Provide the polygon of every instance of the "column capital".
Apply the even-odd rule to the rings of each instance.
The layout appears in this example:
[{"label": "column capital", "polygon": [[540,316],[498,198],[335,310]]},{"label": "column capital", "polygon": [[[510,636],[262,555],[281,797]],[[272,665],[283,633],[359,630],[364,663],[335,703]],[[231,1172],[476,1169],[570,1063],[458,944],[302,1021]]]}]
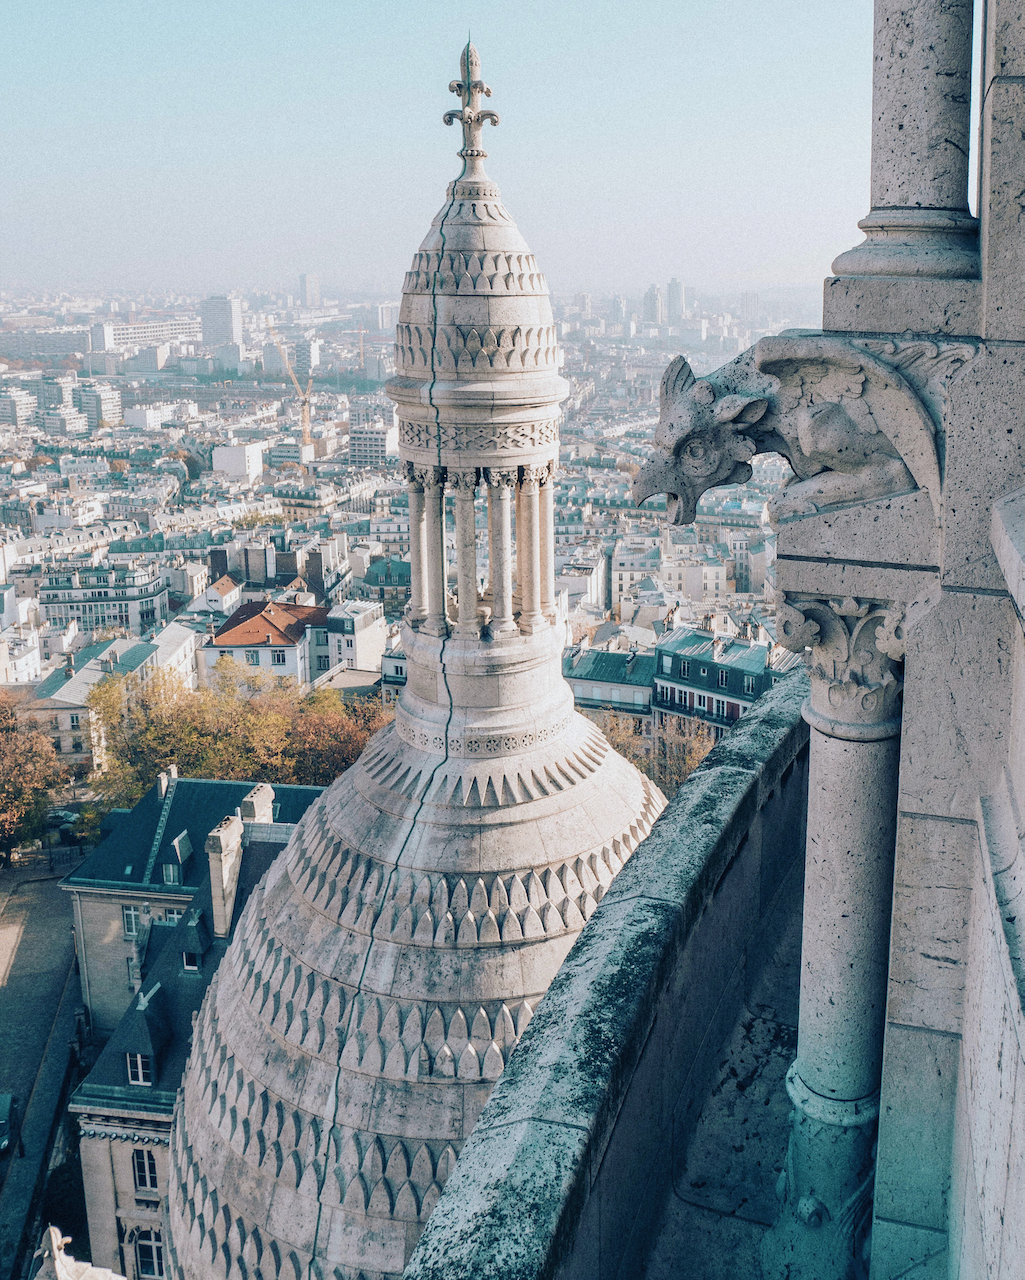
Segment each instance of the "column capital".
[{"label": "column capital", "polygon": [[411,473],[415,478],[415,483],[422,488],[428,488],[443,487],[446,482],[446,468],[437,466],[411,467]]},{"label": "column capital", "polygon": [[422,471],[417,469],[414,463],[407,461],[403,464],[406,482],[412,487],[422,491],[423,487],[422,475]]},{"label": "column capital", "polygon": [[811,694],[803,713],[809,724],[829,736],[856,741],[869,741],[898,735],[900,726],[904,646],[904,606],[890,601],[845,597],[817,597],[788,592],[778,615],[780,645],[803,655],[811,678]]},{"label": "column capital", "polygon": [[478,468],[455,471],[448,468],[446,480],[449,486],[458,491],[463,491],[472,494],[477,488],[480,482]]},{"label": "column capital", "polygon": [[548,475],[548,465],[524,465],[521,469],[521,487],[534,489],[539,488]]},{"label": "column capital", "polygon": [[499,488],[513,488],[517,481],[517,473],[515,469],[492,468],[484,468],[484,479],[488,487]]}]

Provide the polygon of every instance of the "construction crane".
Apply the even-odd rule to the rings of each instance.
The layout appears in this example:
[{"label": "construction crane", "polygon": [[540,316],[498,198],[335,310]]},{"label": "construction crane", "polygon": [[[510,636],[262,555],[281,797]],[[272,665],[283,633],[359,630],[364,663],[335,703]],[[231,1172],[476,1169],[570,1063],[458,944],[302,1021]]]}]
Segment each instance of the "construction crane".
[{"label": "construction crane", "polygon": [[[287,350],[274,329],[270,328],[269,332],[278,350],[288,375],[295,388],[300,403],[301,441],[303,447],[312,444],[310,426],[310,403],[313,380],[311,374],[304,393],[301,388],[288,355]],[[301,467],[305,473],[305,464]]]}]

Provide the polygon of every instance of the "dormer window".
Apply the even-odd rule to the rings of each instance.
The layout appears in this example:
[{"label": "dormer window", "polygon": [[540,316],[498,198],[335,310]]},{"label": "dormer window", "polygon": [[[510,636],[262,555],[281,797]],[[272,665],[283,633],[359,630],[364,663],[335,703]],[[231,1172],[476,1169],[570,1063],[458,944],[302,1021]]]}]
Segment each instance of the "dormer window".
[{"label": "dormer window", "polygon": [[200,968],[200,957],[198,953],[190,951],[186,951],[182,953],[183,957],[183,969],[187,972],[198,972]]},{"label": "dormer window", "polygon": [[181,867],[176,863],[165,863],[163,866],[163,882],[167,885],[181,885]]},{"label": "dormer window", "polygon": [[152,1086],[152,1061],[149,1055],[129,1052],[126,1056],[127,1061],[129,1084],[141,1086]]}]

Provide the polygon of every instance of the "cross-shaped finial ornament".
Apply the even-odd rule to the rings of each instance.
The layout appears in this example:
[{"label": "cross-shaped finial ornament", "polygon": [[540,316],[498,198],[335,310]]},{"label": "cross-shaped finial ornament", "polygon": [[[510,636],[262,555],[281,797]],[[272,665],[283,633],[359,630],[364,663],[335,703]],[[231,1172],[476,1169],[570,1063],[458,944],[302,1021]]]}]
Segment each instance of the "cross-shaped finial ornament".
[{"label": "cross-shaped finial ornament", "polygon": [[495,127],[499,122],[498,114],[490,110],[479,111],[480,96],[491,97],[491,89],[480,78],[480,58],[474,46],[468,42],[461,55],[462,80],[450,82],[449,91],[460,95],[463,105],[461,109],[446,112],[443,117],[445,125],[451,125],[457,120],[461,122],[463,131],[463,147],[458,154],[468,162],[468,170],[479,169],[479,161],[488,156],[481,146],[483,121],[488,120]]}]

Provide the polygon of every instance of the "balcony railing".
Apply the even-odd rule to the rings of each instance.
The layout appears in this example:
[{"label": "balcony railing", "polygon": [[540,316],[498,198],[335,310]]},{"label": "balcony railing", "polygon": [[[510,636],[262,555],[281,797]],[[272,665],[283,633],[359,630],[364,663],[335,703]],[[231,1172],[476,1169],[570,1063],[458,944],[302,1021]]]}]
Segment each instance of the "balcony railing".
[{"label": "balcony railing", "polygon": [[809,685],[802,671],[765,694],[692,774],[606,893],[540,1005],[478,1120],[405,1271],[405,1280],[463,1280],[467,1277],[542,1280],[637,1274],[673,1181],[673,1162],[709,1091],[722,1046],[793,913],[803,860],[807,791],[808,730],[799,713]]}]

